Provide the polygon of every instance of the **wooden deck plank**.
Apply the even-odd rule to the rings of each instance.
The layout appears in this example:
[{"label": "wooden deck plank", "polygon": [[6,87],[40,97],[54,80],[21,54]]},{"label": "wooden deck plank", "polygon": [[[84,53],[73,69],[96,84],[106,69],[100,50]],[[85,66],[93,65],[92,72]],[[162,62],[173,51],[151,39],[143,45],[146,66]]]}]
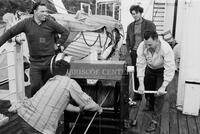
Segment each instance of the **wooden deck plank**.
[{"label": "wooden deck plank", "polygon": [[178,134],[178,127],[177,114],[177,110],[175,109],[170,109],[169,115],[171,116],[169,116],[170,122],[170,134]]},{"label": "wooden deck plank", "polygon": [[169,85],[168,87],[169,103],[169,120],[170,134],[178,134],[178,121],[177,119],[178,115],[177,117],[176,101],[176,97],[178,81],[178,75],[176,72],[175,75],[173,79]]},{"label": "wooden deck plank", "polygon": [[143,127],[141,126],[145,123],[143,123],[143,118],[144,114],[143,111],[142,111],[146,102],[144,95],[143,94],[142,100],[140,104],[140,107],[139,107],[137,115],[135,119],[137,121],[136,132],[138,132],[138,134],[141,134],[143,130],[142,129]]},{"label": "wooden deck plank", "polygon": [[187,120],[188,124],[189,134],[198,134],[197,125],[196,124],[195,117],[193,116],[187,116]]},{"label": "wooden deck plank", "polygon": [[162,113],[160,127],[161,125],[160,130],[160,134],[169,134],[169,97],[167,93],[165,100],[165,104],[164,102]]},{"label": "wooden deck plank", "polygon": [[200,134],[200,116],[199,116],[195,118],[196,120],[197,126],[198,134]]},{"label": "wooden deck plank", "polygon": [[179,111],[178,112],[178,119],[179,129],[179,133],[182,134],[188,134],[188,129],[186,116],[184,115]]},{"label": "wooden deck plank", "polygon": [[196,122],[197,126],[198,134],[200,134],[200,116],[199,116],[197,117],[196,118]]},{"label": "wooden deck plank", "polygon": [[142,120],[141,133],[142,134],[149,134],[145,131],[146,129],[149,125],[151,120],[149,113],[145,112],[143,112],[143,115],[142,118],[143,116]]}]

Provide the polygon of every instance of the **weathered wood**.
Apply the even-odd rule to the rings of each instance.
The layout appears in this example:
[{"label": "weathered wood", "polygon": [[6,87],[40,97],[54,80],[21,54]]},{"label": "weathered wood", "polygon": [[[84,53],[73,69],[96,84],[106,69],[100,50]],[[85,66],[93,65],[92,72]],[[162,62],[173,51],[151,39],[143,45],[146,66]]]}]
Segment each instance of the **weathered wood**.
[{"label": "weathered wood", "polygon": [[170,109],[169,115],[171,116],[169,116],[170,120],[170,134],[178,134],[178,127],[177,114],[177,110],[175,109]]},{"label": "weathered wood", "polygon": [[200,134],[200,116],[199,116],[195,118],[198,131],[198,134]]},{"label": "weathered wood", "polygon": [[162,113],[160,127],[161,125],[160,130],[160,134],[169,134],[169,97],[167,93],[165,100],[165,104],[164,102]]},{"label": "weathered wood", "polygon": [[140,107],[139,107],[137,115],[135,121],[136,119],[137,123],[136,129],[138,133],[139,134],[141,134],[143,130],[142,131],[143,120],[144,112],[143,114],[143,109],[144,107],[146,102],[145,97],[144,95],[143,95],[141,103],[140,102]]},{"label": "weathered wood", "polygon": [[178,112],[178,119],[179,129],[179,133],[182,134],[188,134],[188,128],[186,116],[184,115],[179,111]]},{"label": "weathered wood", "polygon": [[169,85],[168,87],[169,103],[169,108],[170,106],[169,113],[169,120],[170,134],[178,134],[178,126],[177,113],[176,104],[176,100],[177,84],[178,76],[176,73],[172,81]]},{"label": "weathered wood", "polygon": [[197,125],[196,127],[195,117],[193,116],[187,116],[187,120],[188,124],[189,134],[198,134]]},{"label": "weathered wood", "polygon": [[149,113],[143,112],[143,114],[141,122],[142,124],[141,129],[141,133],[139,134],[147,134],[147,132],[145,131],[149,125],[151,121],[150,116],[149,118]]}]

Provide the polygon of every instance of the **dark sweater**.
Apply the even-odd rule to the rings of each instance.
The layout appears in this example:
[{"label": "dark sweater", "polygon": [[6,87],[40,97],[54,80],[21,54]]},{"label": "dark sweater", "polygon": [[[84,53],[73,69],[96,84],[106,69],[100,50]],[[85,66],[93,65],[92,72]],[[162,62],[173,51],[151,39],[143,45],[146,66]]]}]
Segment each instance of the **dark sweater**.
[{"label": "dark sweater", "polygon": [[[130,23],[127,28],[127,33],[126,40],[127,50],[129,51],[134,49],[135,43],[135,21],[131,23]],[[147,30],[152,30],[156,31],[156,27],[154,23],[150,21],[143,18],[143,20],[141,24],[141,29],[142,41],[144,38],[144,32]]]},{"label": "dark sweater", "polygon": [[[59,24],[55,21],[50,19],[48,19],[44,22],[43,22],[39,25],[34,21],[33,17],[31,17],[21,21],[14,26],[7,30],[0,38],[0,46],[2,46],[6,41],[15,36],[23,32],[25,33],[27,38],[29,50],[29,53],[31,57],[38,57],[54,55],[55,51],[54,45],[57,43],[62,45],[67,39],[69,35],[69,33],[66,28]],[[55,34],[57,33],[61,34],[61,37],[57,40],[59,41],[55,42]]]}]

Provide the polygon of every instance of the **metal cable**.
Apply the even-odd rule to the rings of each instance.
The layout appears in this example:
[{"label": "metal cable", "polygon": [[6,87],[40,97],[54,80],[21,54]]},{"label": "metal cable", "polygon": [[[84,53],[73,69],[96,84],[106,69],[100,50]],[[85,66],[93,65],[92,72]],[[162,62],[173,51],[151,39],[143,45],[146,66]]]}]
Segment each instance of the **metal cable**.
[{"label": "metal cable", "polygon": [[[85,131],[84,134],[86,134],[94,119],[98,112],[99,111],[96,111],[92,118]],[[100,107],[101,107],[107,98],[111,91],[111,89],[106,95],[102,102],[101,101]]]}]

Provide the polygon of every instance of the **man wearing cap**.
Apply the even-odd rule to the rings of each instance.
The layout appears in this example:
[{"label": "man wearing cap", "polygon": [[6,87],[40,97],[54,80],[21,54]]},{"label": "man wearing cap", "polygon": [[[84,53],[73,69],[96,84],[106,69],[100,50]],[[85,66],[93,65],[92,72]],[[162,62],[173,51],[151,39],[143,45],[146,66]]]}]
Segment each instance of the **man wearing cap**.
[{"label": "man wearing cap", "polygon": [[[25,33],[27,38],[29,51],[30,59],[30,75],[31,91],[31,95],[32,97],[48,79],[52,76],[50,72],[49,66],[52,56],[55,55],[55,44],[63,45],[67,39],[69,35],[69,33],[67,29],[48,17],[47,9],[44,3],[35,3],[32,10],[33,16],[25,19],[19,22],[15,25],[6,31],[0,38],[0,46],[1,46],[7,41],[13,37],[23,32]],[[55,34],[57,34],[57,33],[61,34],[61,37],[56,42],[55,38]]]},{"label": "man wearing cap", "polygon": [[[17,111],[18,116],[16,120],[18,121],[22,131],[23,131],[23,134],[55,134],[57,127],[59,119],[63,113],[65,109],[69,111],[77,112],[81,112],[83,110],[102,112],[102,108],[97,104],[93,100],[93,99],[84,92],[76,81],[72,79],[67,76],[70,68],[70,64],[66,61],[67,57],[59,60],[55,60],[55,65],[54,69],[55,76],[49,79],[44,86],[40,88],[37,92],[32,98],[26,99],[21,102],[16,106],[12,106],[8,111]],[[76,102],[78,106],[73,106],[75,105],[70,104],[71,98]]]}]

